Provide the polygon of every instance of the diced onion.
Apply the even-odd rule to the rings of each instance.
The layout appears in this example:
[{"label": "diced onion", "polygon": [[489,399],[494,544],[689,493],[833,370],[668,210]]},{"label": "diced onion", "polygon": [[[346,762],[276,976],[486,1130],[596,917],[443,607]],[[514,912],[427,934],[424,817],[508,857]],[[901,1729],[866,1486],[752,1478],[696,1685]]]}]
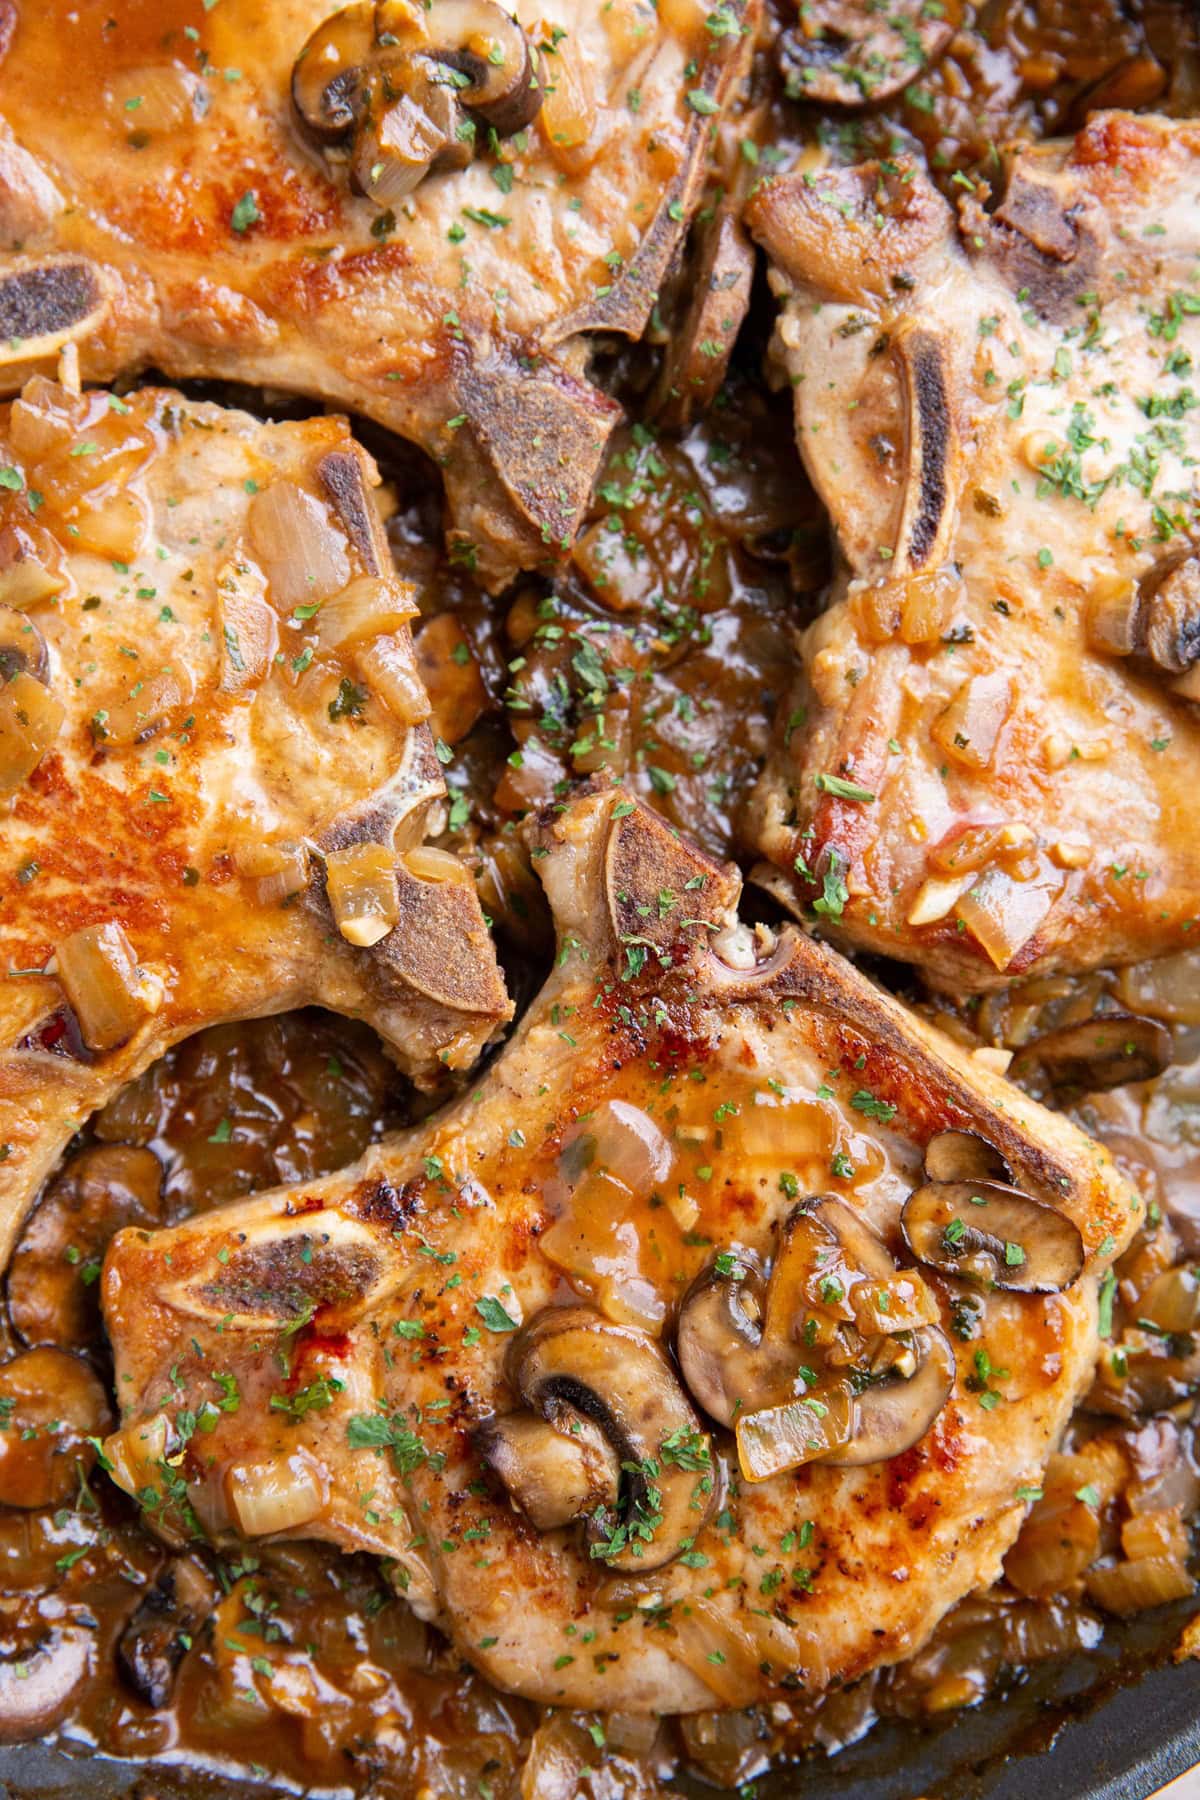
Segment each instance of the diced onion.
[{"label": "diced onion", "polygon": [[658,1336],[666,1319],[666,1305],[653,1282],[641,1272],[641,1243],[632,1191],[610,1174],[598,1170],[590,1173],[571,1190],[562,1213],[537,1242],[544,1257],[594,1300],[607,1317],[618,1323],[632,1325]]},{"label": "diced onion", "polygon": [[448,852],[429,846],[419,846],[402,853],[400,860],[407,871],[415,880],[433,883],[473,886],[473,876],[459,858]]},{"label": "diced onion", "polygon": [[1127,966],[1118,973],[1117,996],[1133,1013],[1150,1015],[1168,1022],[1191,1026],[1200,1025],[1200,952],[1184,951],[1171,956]]},{"label": "diced onion", "polygon": [[87,413],[87,405],[46,376],[33,376],[12,404],[9,416],[8,437],[16,456],[28,462],[39,462],[71,441]]},{"label": "diced onion", "polygon": [[414,645],[417,668],[430,700],[438,736],[451,745],[463,740],[487,706],[488,698],[481,675],[458,620],[452,612],[444,612],[426,621],[416,635]]},{"label": "diced onion", "polygon": [[887,1281],[864,1280],[852,1283],[847,1297],[853,1310],[856,1328],[866,1337],[912,1331],[922,1326],[938,1324],[940,1315],[936,1300],[921,1276],[914,1271],[899,1270]]},{"label": "diced onion", "polygon": [[114,492],[94,497],[86,494],[64,511],[64,518],[70,532],[72,547],[109,560],[131,561],[137,556],[145,539],[149,523],[148,507],[140,495],[126,487]]},{"label": "diced onion", "polygon": [[414,591],[409,583],[365,575],[350,581],[347,586],[324,602],[314,620],[321,644],[336,649],[367,637],[374,637],[398,631],[417,615]]},{"label": "diced onion", "polygon": [[408,643],[394,635],[384,635],[358,649],[354,658],[358,670],[371,689],[393,715],[404,724],[415,724],[430,718],[430,702],[414,666]]},{"label": "diced onion", "polygon": [[1062,1591],[1088,1568],[1099,1550],[1100,1526],[1097,1511],[1070,1493],[1057,1497],[1049,1493],[1033,1507],[1004,1563],[1006,1579],[1017,1591],[1030,1597],[1048,1598]]},{"label": "diced onion", "polygon": [[983,769],[989,765],[1012,705],[1012,685],[1008,675],[993,673],[970,678],[961,685],[931,728],[931,735],[951,760],[971,769]]},{"label": "diced onion", "polygon": [[64,577],[41,559],[38,549],[26,531],[18,527],[6,526],[0,533],[0,604],[23,610],[34,606],[60,592],[65,584]]},{"label": "diced onion", "polygon": [[394,853],[381,844],[365,843],[330,852],[326,855],[326,883],[329,900],[341,935],[351,944],[366,948],[378,943],[395,925],[399,917],[399,903]]},{"label": "diced onion", "polygon": [[104,1457],[111,1466],[113,1481],[134,1498],[161,1479],[161,1465],[166,1456],[169,1433],[169,1422],[166,1413],[159,1413],[146,1420],[126,1426],[106,1439],[103,1444]]},{"label": "diced onion", "polygon": [[65,715],[63,704],[38,680],[24,671],[19,671],[9,682],[0,686],[0,795],[16,792],[34,771],[60,732]]},{"label": "diced onion", "polygon": [[166,64],[125,70],[114,76],[104,87],[104,107],[110,122],[124,134],[168,132],[190,122],[198,116],[204,91],[196,77],[176,65]]},{"label": "diced onion", "polygon": [[596,128],[599,115],[586,56],[575,47],[572,40],[564,36],[546,62],[549,77],[543,88],[543,101],[536,122],[554,162],[568,175],[584,174],[596,158],[601,140]]},{"label": "diced onion", "polygon": [[673,1161],[671,1146],[659,1127],[642,1108],[622,1100],[606,1101],[595,1110],[588,1122],[588,1134],[594,1141],[594,1168],[607,1172],[639,1198],[644,1199],[670,1178]]},{"label": "diced onion", "polygon": [[1089,1570],[1086,1582],[1088,1596],[1104,1610],[1120,1616],[1127,1616],[1174,1601],[1189,1597],[1194,1591],[1194,1583],[1183,1561],[1174,1557],[1152,1556]]},{"label": "diced onion", "polygon": [[848,1388],[839,1387],[739,1416],[736,1422],[736,1438],[740,1466],[745,1479],[756,1483],[801,1465],[850,1442],[853,1430],[853,1404]]},{"label": "diced onion", "polygon": [[249,535],[266,574],[274,603],[282,611],[324,602],[347,586],[351,571],[344,535],[332,524],[327,506],[286,478],[280,478],[254,496],[247,514]]},{"label": "diced onion", "polygon": [[1096,582],[1089,593],[1086,615],[1087,636],[1092,647],[1107,655],[1124,656],[1131,655],[1137,646],[1137,595],[1135,586],[1127,577]]},{"label": "diced onion", "polygon": [[1200,1281],[1191,1266],[1180,1266],[1165,1271],[1154,1279],[1138,1301],[1137,1312],[1139,1319],[1147,1319],[1166,1332],[1181,1335],[1190,1334],[1200,1323]]},{"label": "diced onion", "polygon": [[952,607],[963,596],[964,584],[961,578],[949,570],[943,569],[931,574],[912,575],[904,582],[900,611],[900,638],[908,645],[931,644],[939,641],[948,623]]},{"label": "diced onion", "polygon": [[226,1471],[225,1484],[229,1508],[243,1535],[254,1537],[290,1530],[309,1523],[320,1514],[327,1500],[327,1481],[322,1471],[305,1452],[297,1451],[286,1457],[263,1462],[234,1464]]},{"label": "diced onion", "polygon": [[189,700],[193,690],[190,676],[171,668],[163,668],[138,678],[117,696],[105,696],[105,705],[97,708],[92,721],[92,733],[97,743],[115,746],[128,746],[143,741],[161,727],[167,716]]},{"label": "diced onion", "polygon": [[248,843],[237,850],[235,859],[238,872],[254,882],[257,901],[264,906],[281,905],[308,885],[310,860],[308,849],[304,844],[291,841]]},{"label": "diced onion", "polygon": [[1056,883],[1040,880],[1018,882],[1004,870],[993,866],[959,898],[955,908],[956,915],[973,935],[998,970],[1005,971],[1019,950],[1033,937],[1052,909],[1061,887],[1061,876]]},{"label": "diced onion", "polygon": [[1171,1507],[1134,1514],[1122,1524],[1121,1545],[1124,1555],[1133,1562],[1143,1558],[1165,1556],[1181,1563],[1186,1561],[1189,1549],[1188,1532],[1182,1520],[1182,1507]]},{"label": "diced onion", "polygon": [[921,927],[938,921],[949,913],[962,892],[967,876],[963,875],[955,878],[929,878],[922,885],[915,896],[906,922],[913,927]]},{"label": "diced onion", "polygon": [[137,966],[133,948],[119,923],[112,921],[79,929],[57,946],[55,954],[58,977],[76,1014],[84,1041],[91,1049],[103,1051],[118,1047],[131,1037],[146,1017],[157,1010],[162,998],[161,985],[143,974]]},{"label": "diced onion", "polygon": [[221,671],[220,686],[224,693],[236,692],[259,683],[268,672],[278,647],[278,617],[265,598],[265,583],[262,571],[246,557],[237,557],[225,563],[218,572],[216,580],[220,632],[219,647]]}]

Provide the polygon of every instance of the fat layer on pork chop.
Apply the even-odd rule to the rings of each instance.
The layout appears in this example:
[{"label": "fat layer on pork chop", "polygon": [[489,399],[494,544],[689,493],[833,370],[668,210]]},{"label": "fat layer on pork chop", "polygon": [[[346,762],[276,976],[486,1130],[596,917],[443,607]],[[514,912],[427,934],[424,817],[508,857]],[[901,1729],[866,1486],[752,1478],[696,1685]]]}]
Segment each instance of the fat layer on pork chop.
[{"label": "fat layer on pork chop", "polygon": [[587,376],[592,333],[640,335],[689,228],[714,131],[738,86],[758,2],[551,0],[513,16],[493,0],[379,0],[335,10],[327,0],[168,0],[90,0],[66,10],[21,3],[0,46],[0,368],[16,385],[65,339],[78,340],[85,373],[96,380],[150,364],[174,377],[209,375],[287,387],[355,408],[419,443],[444,471],[455,553],[497,583],[570,547],[618,408]]},{"label": "fat layer on pork chop", "polygon": [[753,806],[753,833],[787,890],[844,941],[924,964],[939,981],[982,989],[1030,972],[1090,967],[1177,949],[1194,935],[1200,859],[1190,815],[1200,751],[1200,526],[1195,361],[1200,355],[1200,133],[1194,124],[1103,113],[1072,142],[1044,144],[1009,155],[999,193],[979,187],[960,202],[958,221],[921,172],[903,163],[827,170],[765,184],[750,203],[749,222],[768,252],[782,309],[775,346],[794,390],[798,447],[831,515],[842,561],[831,604],[800,639],[800,672]]},{"label": "fat layer on pork chop", "polygon": [[445,794],[410,636],[415,591],[394,576],[371,494],[378,476],[339,418],[275,426],[162,389],[85,395],[36,376],[0,415],[0,1098],[0,1235],[9,1240],[30,1198],[84,1118],[172,1043],[208,1023],[315,1002],[372,1021],[405,1071],[424,1085],[470,1063],[510,1010],[472,882],[456,860],[423,844]]},{"label": "fat layer on pork chop", "polygon": [[736,924],[740,882],[644,809],[608,790],[549,811],[532,844],[559,931],[556,968],[513,1039],[472,1093],[426,1126],[386,1140],[344,1173],[240,1202],[168,1231],[124,1230],[108,1251],[102,1293],[124,1423],[105,1448],[115,1476],[170,1539],[309,1536],[387,1557],[415,1609],[444,1626],[461,1653],[503,1687],[557,1705],[661,1712],[745,1705],[796,1685],[816,1688],[909,1655],[961,1595],[992,1582],[1097,1355],[1097,1284],[1134,1229],[1140,1205],[1102,1150],[882,994],[833,952],[788,926],[777,936]]}]

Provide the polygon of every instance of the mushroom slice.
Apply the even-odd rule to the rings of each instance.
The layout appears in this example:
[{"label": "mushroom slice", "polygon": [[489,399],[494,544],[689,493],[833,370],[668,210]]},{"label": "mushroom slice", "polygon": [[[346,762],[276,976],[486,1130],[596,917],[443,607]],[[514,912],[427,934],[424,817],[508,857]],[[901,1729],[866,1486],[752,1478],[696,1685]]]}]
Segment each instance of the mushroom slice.
[{"label": "mushroom slice", "polygon": [[96,1633],[73,1625],[53,1625],[32,1649],[26,1644],[4,1644],[0,1649],[0,1744],[12,1744],[34,1738],[51,1730],[64,1718],[77,1689],[91,1668]]},{"label": "mushroom slice", "polygon": [[955,1358],[950,1344],[941,1328],[930,1326],[913,1333],[910,1345],[902,1339],[890,1340],[868,1377],[868,1385],[856,1396],[854,1426],[849,1443],[829,1451],[822,1460],[836,1467],[857,1467],[890,1460],[916,1445],[925,1435],[952,1394],[955,1376]]},{"label": "mushroom slice", "polygon": [[649,1571],[669,1563],[698,1535],[716,1501],[711,1445],[664,1352],[646,1333],[610,1323],[587,1307],[563,1307],[544,1310],[514,1341],[509,1354],[509,1378],[527,1406],[547,1421],[556,1418],[564,1407],[591,1421],[611,1446],[622,1474],[616,1505],[600,1503],[587,1518],[585,1530],[592,1554],[613,1569]]},{"label": "mushroom slice", "polygon": [[764,1345],[761,1330],[767,1284],[757,1258],[735,1251],[732,1270],[728,1258],[713,1258],[695,1279],[683,1299],[677,1327],[676,1354],[690,1393],[713,1419],[730,1428],[739,1414],[766,1407],[795,1389],[797,1353]]},{"label": "mushroom slice", "polygon": [[767,1293],[763,1338],[767,1344],[794,1343],[803,1325],[809,1342],[830,1344],[839,1323],[851,1324],[866,1337],[906,1331],[937,1320],[937,1305],[918,1272],[898,1269],[886,1245],[852,1207],[833,1195],[814,1197],[795,1207],[784,1222],[779,1253]]},{"label": "mushroom slice", "polygon": [[619,1501],[620,1467],[616,1453],[596,1424],[565,1408],[549,1420],[527,1411],[489,1421],[477,1432],[476,1444],[484,1461],[505,1486],[514,1505],[527,1516],[536,1529],[544,1532],[567,1525],[594,1512],[598,1508],[615,1509]]},{"label": "mushroom slice", "polygon": [[1068,1287],[1079,1277],[1084,1261],[1084,1245],[1078,1229],[1069,1217],[1047,1204],[1010,1187],[991,1181],[937,1181],[923,1184],[905,1201],[900,1224],[906,1243],[917,1258],[942,1272],[982,1282],[987,1286],[1028,1293],[1055,1293]]},{"label": "mushroom slice", "polygon": [[1177,675],[1185,674],[1200,658],[1200,556],[1192,554],[1173,564],[1157,583],[1144,604],[1140,624],[1146,652],[1160,670]]},{"label": "mushroom slice", "polygon": [[896,94],[947,48],[955,31],[950,7],[931,8],[922,0],[893,0],[887,7],[864,6],[861,0],[804,0],[798,25],[780,37],[780,61],[790,97],[849,108],[862,108]]},{"label": "mushroom slice", "polygon": [[543,100],[525,32],[495,0],[436,0],[424,11],[394,0],[378,0],[378,4],[357,3],[326,19],[310,36],[293,67],[292,98],[298,117],[309,136],[323,148],[353,139],[351,184],[381,204],[401,200],[432,168],[463,167],[472,159],[474,134],[468,129],[464,109],[494,133],[505,137],[525,128]]},{"label": "mushroom slice", "polygon": [[975,1133],[957,1130],[948,1130],[938,1134],[928,1142],[925,1154],[925,1173],[931,1182],[975,1181],[991,1181],[1009,1184],[1013,1173],[997,1148]]},{"label": "mushroom slice", "polygon": [[1169,1030],[1162,1022],[1122,1012],[1102,1013],[1083,1023],[1062,1026],[1033,1040],[1019,1051],[1008,1072],[1013,1079],[1024,1082],[1041,1074],[1054,1090],[1073,1088],[1091,1092],[1111,1089],[1129,1083],[1149,1080],[1165,1071],[1172,1059],[1172,1038]]},{"label": "mushroom slice", "polygon": [[191,1638],[211,1614],[216,1598],[215,1585],[201,1563],[192,1556],[175,1557],[139,1602],[120,1635],[116,1653],[117,1667],[128,1686],[153,1710],[169,1705],[178,1669]]}]

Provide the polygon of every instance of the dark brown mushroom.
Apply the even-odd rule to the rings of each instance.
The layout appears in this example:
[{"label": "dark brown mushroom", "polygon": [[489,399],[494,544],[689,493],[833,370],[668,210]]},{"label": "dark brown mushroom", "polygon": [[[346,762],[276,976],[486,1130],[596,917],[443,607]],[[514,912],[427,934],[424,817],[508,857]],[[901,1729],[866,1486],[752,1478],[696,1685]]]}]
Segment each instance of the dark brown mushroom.
[{"label": "dark brown mushroom", "polygon": [[948,5],[932,9],[922,0],[892,0],[887,7],[863,5],[861,0],[804,0],[797,26],[781,34],[780,63],[790,98],[849,108],[862,108],[894,96],[946,50],[954,34],[956,6]]},{"label": "dark brown mushroom", "polygon": [[122,1144],[96,1146],[71,1159],[49,1187],[29,1219],[13,1255],[8,1276],[9,1316],[20,1336],[29,1344],[53,1344],[72,1349],[87,1348],[99,1336],[98,1277],[104,1251],[113,1234],[127,1225],[154,1227],[163,1223],[160,1194],[162,1170],[157,1158],[150,1150]]},{"label": "dark brown mushroom", "polygon": [[484,1461],[508,1491],[511,1501],[542,1532],[563,1527],[600,1509],[613,1510],[618,1506],[621,1471],[617,1454],[595,1423],[563,1407],[550,1420],[524,1411],[489,1421],[476,1433],[476,1446]]},{"label": "dark brown mushroom", "polygon": [[826,1454],[822,1460],[834,1466],[855,1467],[890,1460],[911,1448],[925,1436],[951,1395],[955,1376],[955,1360],[952,1348],[941,1328],[927,1327],[912,1334],[911,1339],[889,1339],[867,1373],[867,1385],[856,1394],[854,1422],[849,1443]]},{"label": "dark brown mushroom", "polygon": [[[717,1484],[710,1443],[664,1352],[650,1336],[631,1328],[613,1325],[587,1307],[548,1308],[515,1338],[508,1356],[509,1379],[530,1412],[549,1423],[572,1413],[591,1423],[610,1446],[621,1473],[616,1503],[600,1503],[583,1516],[590,1554],[615,1570],[651,1570],[669,1563],[695,1539],[716,1504]],[[521,1476],[518,1489],[528,1495],[537,1485]],[[544,1441],[537,1441],[538,1456],[545,1454]],[[554,1508],[555,1524],[563,1522]]]},{"label": "dark brown mushroom", "polygon": [[1119,1340],[1105,1347],[1093,1384],[1081,1404],[1085,1411],[1129,1420],[1170,1410],[1200,1393],[1200,1338],[1191,1333],[1175,1333],[1145,1329],[1140,1328],[1123,1334]]},{"label": "dark brown mushroom", "polygon": [[0,1745],[25,1741],[50,1731],[64,1718],[75,1693],[91,1668],[95,1633],[74,1625],[51,1625],[35,1643],[8,1640],[0,1644]]},{"label": "dark brown mushroom", "polygon": [[189,1645],[216,1602],[216,1589],[205,1567],[195,1557],[183,1556],[173,1559],[138,1604],[119,1637],[116,1655],[118,1669],[125,1682],[147,1705],[156,1710],[170,1704],[178,1668]]},{"label": "dark brown mushroom", "polygon": [[881,1341],[867,1366],[822,1380],[801,1397],[738,1417],[736,1435],[740,1465],[744,1478],[754,1483],[814,1461],[840,1467],[857,1467],[890,1460],[917,1444],[930,1428],[952,1392],[955,1373],[954,1353],[940,1328],[932,1326]]},{"label": "dark brown mushroom", "polygon": [[762,1327],[767,1283],[756,1257],[734,1251],[712,1259],[693,1282],[682,1300],[677,1329],[676,1352],[684,1379],[693,1398],[718,1422],[730,1428],[739,1412],[768,1406],[794,1390],[800,1354],[796,1346],[764,1344]]},{"label": "dark brown mushroom", "polygon": [[1062,1291],[1078,1278],[1084,1264],[1084,1246],[1078,1228],[1066,1214],[1013,1188],[990,1181],[937,1181],[925,1184],[910,1194],[901,1214],[901,1227],[906,1242],[917,1259],[943,1272],[1016,1292],[1043,1293]]},{"label": "dark brown mushroom", "polygon": [[1170,567],[1145,598],[1141,618],[1141,633],[1146,653],[1161,670],[1176,675],[1185,674],[1200,658],[1200,555],[1190,555]]},{"label": "dark brown mushroom", "polygon": [[957,1130],[948,1130],[938,1134],[929,1141],[925,1154],[925,1172],[929,1180],[935,1182],[970,1181],[994,1181],[1007,1184],[1011,1182],[1012,1173],[1004,1158],[995,1147],[974,1133]]},{"label": "dark brown mushroom", "polygon": [[45,685],[49,675],[49,655],[45,638],[33,620],[10,606],[0,605],[0,684],[9,683],[19,674],[26,673]]},{"label": "dark brown mushroom", "polygon": [[351,143],[350,169],[353,188],[384,205],[403,199],[431,169],[466,166],[474,153],[475,121],[501,136],[512,135],[531,122],[543,100],[527,37],[518,23],[494,0],[434,0],[424,11],[382,0],[361,0],[326,19],[309,37],[292,70],[292,96],[297,116],[308,135],[323,148]]},{"label": "dark brown mushroom", "polygon": [[0,1368],[0,1504],[25,1509],[61,1504],[75,1493],[80,1473],[86,1473],[95,1462],[94,1440],[111,1429],[111,1415],[104,1387],[87,1363],[54,1347],[29,1349]]},{"label": "dark brown mushroom", "polygon": [[1147,1080],[1163,1072],[1173,1059],[1171,1031],[1159,1021],[1123,1012],[1100,1013],[1083,1023],[1062,1026],[1038,1036],[1018,1052],[1008,1072],[1013,1079],[1035,1087],[1042,1081],[1053,1090],[1103,1091],[1129,1083]]}]

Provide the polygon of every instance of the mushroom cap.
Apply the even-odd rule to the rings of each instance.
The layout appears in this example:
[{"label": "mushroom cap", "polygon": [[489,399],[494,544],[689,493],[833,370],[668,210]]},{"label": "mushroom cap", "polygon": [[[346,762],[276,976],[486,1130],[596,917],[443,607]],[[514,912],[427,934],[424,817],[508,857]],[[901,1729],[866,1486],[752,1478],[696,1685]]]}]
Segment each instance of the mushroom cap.
[{"label": "mushroom cap", "polygon": [[1082,1272],[1086,1252],[1078,1227],[1065,1213],[1012,1187],[991,1181],[932,1181],[911,1193],[901,1213],[901,1228],[908,1247],[917,1258],[942,1272],[983,1282],[988,1286],[1026,1293],[1051,1293],[1069,1287]]},{"label": "mushroom cap", "polygon": [[1026,1080],[1040,1072],[1052,1088],[1102,1091],[1151,1078],[1163,1072],[1172,1061],[1173,1041],[1168,1027],[1160,1021],[1124,1012],[1101,1013],[1082,1023],[1061,1026],[1030,1041],[1015,1057],[1009,1072],[1013,1079]]},{"label": "mushroom cap", "polygon": [[941,1328],[930,1325],[912,1334],[912,1351],[917,1363],[911,1374],[902,1374],[900,1363],[894,1362],[855,1398],[855,1416],[849,1443],[824,1455],[821,1460],[836,1467],[856,1467],[889,1460],[904,1453],[923,1438],[952,1394],[956,1367],[953,1349]]},{"label": "mushroom cap", "polygon": [[1012,1171],[1000,1152],[983,1138],[974,1133],[960,1130],[947,1130],[937,1134],[927,1143],[924,1160],[926,1176],[932,1182],[963,1181],[991,1181],[1011,1183]]},{"label": "mushroom cap", "polygon": [[630,1327],[614,1325],[589,1307],[546,1308],[513,1340],[508,1359],[510,1380],[529,1408],[549,1420],[565,1405],[598,1427],[618,1457],[623,1477],[617,1507],[598,1507],[585,1526],[592,1553],[613,1569],[649,1571],[673,1560],[697,1536],[717,1500],[710,1443],[664,1351],[651,1337]]},{"label": "mushroom cap", "polygon": [[775,1355],[762,1343],[762,1322],[767,1284],[759,1259],[750,1253],[735,1252],[735,1269],[725,1274],[715,1255],[692,1282],[681,1304],[676,1333],[676,1354],[689,1392],[713,1419],[730,1428],[739,1412],[770,1405],[788,1391],[789,1372],[794,1379],[797,1354]]},{"label": "mushroom cap", "polygon": [[476,1446],[484,1462],[503,1484],[512,1500],[540,1532],[563,1527],[594,1512],[599,1507],[614,1509],[618,1506],[621,1470],[617,1453],[593,1421],[564,1406],[550,1420],[532,1412],[518,1412],[488,1421],[476,1432]]}]

